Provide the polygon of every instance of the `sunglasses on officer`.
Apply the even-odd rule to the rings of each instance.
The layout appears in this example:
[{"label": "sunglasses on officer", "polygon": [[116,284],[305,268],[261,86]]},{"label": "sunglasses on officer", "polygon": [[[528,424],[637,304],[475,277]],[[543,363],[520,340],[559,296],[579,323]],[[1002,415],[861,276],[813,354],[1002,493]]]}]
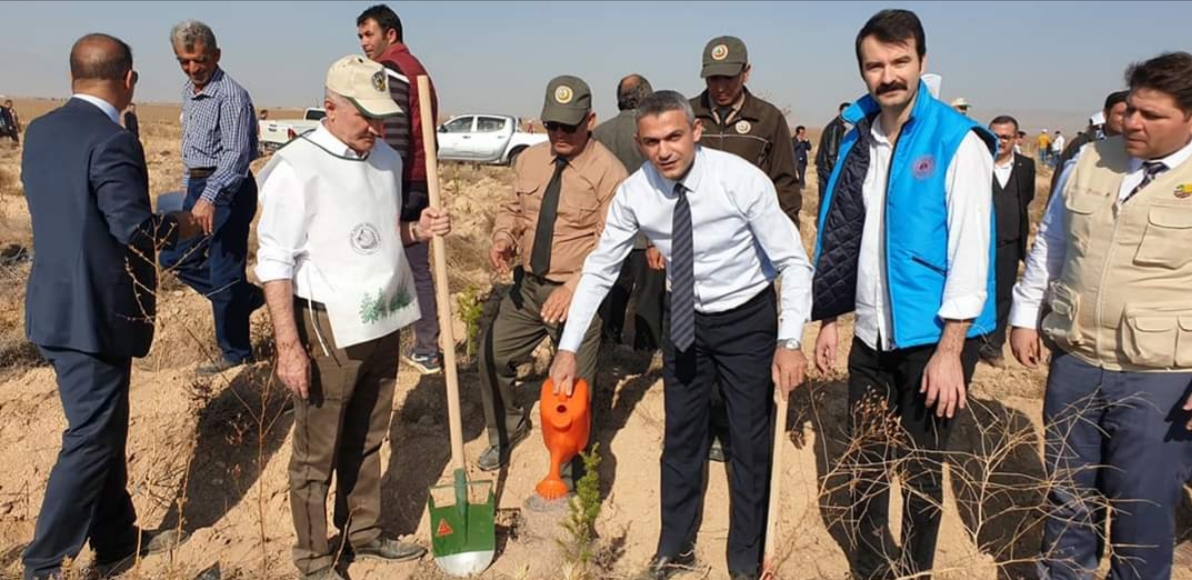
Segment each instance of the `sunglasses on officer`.
[{"label": "sunglasses on officer", "polygon": [[553,132],[560,131],[567,134],[573,134],[585,123],[575,124],[573,125],[560,123],[553,121],[548,121],[544,123],[544,128],[549,132]]}]

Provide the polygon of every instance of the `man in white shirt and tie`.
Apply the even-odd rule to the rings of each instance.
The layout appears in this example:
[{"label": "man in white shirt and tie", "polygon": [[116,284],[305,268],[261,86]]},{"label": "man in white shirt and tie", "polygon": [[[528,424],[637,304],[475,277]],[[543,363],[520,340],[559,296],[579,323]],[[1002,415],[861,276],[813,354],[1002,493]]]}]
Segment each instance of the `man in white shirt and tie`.
[{"label": "man in white shirt and tie", "polygon": [[1040,329],[1052,348],[1044,406],[1049,516],[1044,528],[1041,575],[1054,580],[1090,579],[1099,566],[1105,537],[1103,507],[1107,501],[1112,515],[1110,580],[1171,578],[1175,529],[1173,516],[1192,466],[1192,331],[1192,253],[1188,249],[1192,224],[1192,54],[1177,51],[1131,66],[1125,75],[1130,89],[1122,126],[1124,135],[1087,144],[1061,180],[1047,207],[1021,283],[1014,288],[1011,347],[1019,362],[1033,369],[1042,361]]},{"label": "man in white shirt and tie", "polygon": [[[739,450],[731,455],[731,522],[728,537],[728,568],[732,578],[757,579],[762,555],[770,464],[773,392],[776,384],[784,396],[803,380],[807,363],[800,349],[801,330],[810,310],[811,268],[794,223],[781,211],[774,185],[762,171],[738,156],[697,146],[702,130],[687,99],[675,91],[660,91],[644,100],[636,110],[637,141],[650,162],[623,183],[611,204],[603,235],[596,250],[587,258],[551,373],[556,388],[568,391],[576,374],[576,354],[588,323],[614,281],[639,231],[646,235],[665,259],[670,291],[669,335],[664,344],[665,435],[661,464],[662,529],[657,552],[640,578],[662,580],[693,561],[693,542],[702,502],[703,476],[710,439],[708,418],[712,387],[719,381],[725,392],[731,435]],[[781,296],[776,296],[772,284],[781,275]]]},{"label": "man in white shirt and tie", "polygon": [[[845,137],[821,206],[815,266],[813,319],[824,321],[816,345],[816,365],[824,374],[834,369],[838,342],[837,317],[855,311],[855,334],[847,363],[851,434],[860,451],[852,471],[852,505],[856,542],[853,575],[860,580],[917,574],[932,569],[942,501],[942,457],[956,411],[965,407],[966,390],[978,358],[979,337],[995,328],[994,276],[988,267],[995,251],[992,235],[992,190],[994,137],[971,120],[931,96],[921,78],[926,55],[925,34],[917,15],[907,10],[883,10],[871,18],[856,36],[856,56],[869,93],[842,115],[856,126]],[[888,531],[890,474],[895,465],[906,468],[900,475],[904,497],[902,543],[895,542]]]}]

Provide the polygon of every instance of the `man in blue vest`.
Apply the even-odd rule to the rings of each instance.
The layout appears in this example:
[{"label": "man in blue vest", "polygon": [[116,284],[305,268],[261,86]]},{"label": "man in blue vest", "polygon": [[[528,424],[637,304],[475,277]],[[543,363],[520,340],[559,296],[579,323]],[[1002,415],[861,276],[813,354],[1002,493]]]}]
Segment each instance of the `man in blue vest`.
[{"label": "man in blue vest", "polygon": [[[921,80],[926,58],[925,34],[917,15],[907,10],[883,10],[872,17],[856,36],[856,56],[869,93],[841,115],[855,127],[845,136],[822,203],[816,249],[812,320],[824,321],[816,344],[816,365],[822,373],[834,368],[838,346],[837,317],[855,311],[855,331],[848,359],[851,437],[859,452],[844,459],[851,466],[855,549],[852,565],[854,577],[867,580],[924,573],[932,568],[942,500],[942,456],[956,412],[965,408],[966,390],[978,358],[978,338],[995,327],[994,295],[991,180],[996,139],[973,121],[932,97]],[[904,493],[902,542],[894,542],[888,529],[889,475],[897,467]]]}]

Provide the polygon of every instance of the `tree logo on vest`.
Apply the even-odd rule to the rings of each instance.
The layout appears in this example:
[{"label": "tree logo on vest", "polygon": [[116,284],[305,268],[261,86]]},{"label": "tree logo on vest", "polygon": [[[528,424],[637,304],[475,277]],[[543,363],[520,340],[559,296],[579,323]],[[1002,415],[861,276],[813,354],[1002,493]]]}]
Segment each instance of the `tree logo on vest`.
[{"label": "tree logo on vest", "polygon": [[380,251],[380,236],[378,231],[371,223],[363,223],[354,227],[350,234],[349,244],[355,252],[361,255],[370,255]]},{"label": "tree logo on vest", "polygon": [[925,180],[929,178],[934,174],[936,166],[935,158],[931,154],[926,154],[915,160],[912,164],[912,173],[915,179],[920,180]]},{"label": "tree logo on vest", "polygon": [[1187,198],[1192,195],[1192,183],[1188,183],[1177,186],[1173,193],[1177,199],[1183,199]]},{"label": "tree logo on vest", "polygon": [[735,130],[740,134],[746,134],[750,132],[752,128],[752,126],[748,121],[744,120],[739,120],[735,125]]}]

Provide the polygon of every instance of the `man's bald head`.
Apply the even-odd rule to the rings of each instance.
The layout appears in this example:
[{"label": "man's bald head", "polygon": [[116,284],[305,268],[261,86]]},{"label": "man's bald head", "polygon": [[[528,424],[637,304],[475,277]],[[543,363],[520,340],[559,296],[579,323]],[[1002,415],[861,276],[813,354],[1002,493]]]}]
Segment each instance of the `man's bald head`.
[{"label": "man's bald head", "polygon": [[70,65],[72,80],[77,83],[91,81],[122,81],[133,66],[132,49],[123,41],[110,35],[99,33],[92,33],[79,38],[73,46],[70,55]]},{"label": "man's bald head", "polygon": [[639,103],[653,93],[652,87],[646,78],[638,74],[632,74],[625,77],[619,82],[617,91],[618,109],[623,111],[636,109]]}]

